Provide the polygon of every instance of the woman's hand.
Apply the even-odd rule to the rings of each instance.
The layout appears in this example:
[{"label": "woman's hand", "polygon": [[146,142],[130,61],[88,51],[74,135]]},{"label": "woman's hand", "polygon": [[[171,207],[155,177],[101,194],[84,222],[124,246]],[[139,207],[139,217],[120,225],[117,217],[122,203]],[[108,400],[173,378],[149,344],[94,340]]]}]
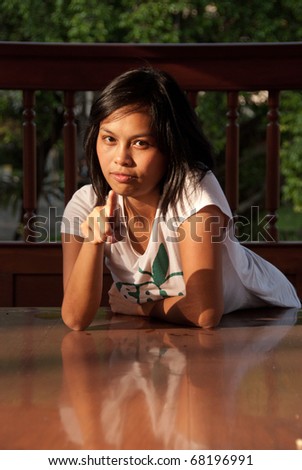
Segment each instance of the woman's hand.
[{"label": "woman's hand", "polygon": [[113,283],[108,293],[109,295],[109,301],[110,307],[112,312],[124,314],[128,315],[147,316],[140,304],[132,302],[126,299],[120,292],[117,288],[115,284]]},{"label": "woman's hand", "polygon": [[111,190],[108,195],[107,201],[105,206],[96,206],[81,225],[81,230],[85,241],[95,244],[99,244],[104,242],[113,243],[121,239],[120,228],[119,211],[117,205],[117,194]]}]

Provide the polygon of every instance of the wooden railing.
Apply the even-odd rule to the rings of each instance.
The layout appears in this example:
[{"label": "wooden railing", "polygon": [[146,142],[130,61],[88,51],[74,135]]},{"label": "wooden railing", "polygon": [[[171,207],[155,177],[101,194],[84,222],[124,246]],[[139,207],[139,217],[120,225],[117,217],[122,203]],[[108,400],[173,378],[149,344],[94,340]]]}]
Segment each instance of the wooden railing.
[{"label": "wooden railing", "polygon": [[[20,43],[0,43],[0,89],[23,90],[23,130],[24,134],[23,157],[23,193],[24,221],[25,227],[35,214],[37,202],[36,157],[35,92],[39,90],[59,90],[64,92],[65,123],[64,128],[64,155],[65,203],[69,200],[77,187],[77,167],[76,146],[77,130],[74,111],[76,92],[99,90],[121,72],[147,63],[171,73],[188,93],[191,101],[195,103],[198,91],[219,91],[227,94],[226,125],[226,158],[225,191],[234,215],[238,208],[239,143],[240,131],[238,123],[238,96],[240,92],[247,91],[268,90],[266,170],[266,214],[270,221],[269,232],[275,243],[257,243],[249,246],[279,266],[294,283],[302,296],[301,248],[299,243],[277,243],[278,235],[276,224],[280,193],[280,168],[279,95],[282,90],[300,90],[302,86],[302,43],[227,44],[161,45]],[[1,258],[0,275],[3,282],[0,288],[0,305],[20,305],[24,302],[31,304],[50,305],[51,300],[46,293],[48,283],[54,281],[46,278],[51,273],[57,276],[57,281],[61,282],[61,264],[60,243],[54,249],[46,245],[37,249],[26,244],[16,247],[11,243],[0,243],[0,254]],[[45,288],[41,286],[39,298],[28,295],[30,276],[36,273],[46,276]],[[29,265],[8,261],[15,252],[30,253],[32,261]],[[47,263],[43,268],[39,260],[43,249],[46,258],[57,254],[57,262],[49,264],[51,272],[47,271]],[[19,298],[16,288],[18,275],[22,271],[27,280]],[[57,293],[53,297],[53,303],[58,305],[62,287],[57,287]]]}]

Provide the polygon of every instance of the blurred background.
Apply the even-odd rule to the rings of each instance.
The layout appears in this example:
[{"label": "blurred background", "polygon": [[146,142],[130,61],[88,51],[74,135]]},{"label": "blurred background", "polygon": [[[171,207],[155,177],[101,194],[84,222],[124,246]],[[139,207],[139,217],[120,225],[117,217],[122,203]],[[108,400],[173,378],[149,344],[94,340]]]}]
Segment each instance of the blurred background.
[{"label": "blurred background", "polygon": [[[181,1],[83,0],[0,0],[0,41],[107,43],[188,43],[263,42],[291,42],[302,41],[302,3],[295,0],[272,0],[268,2],[261,0]],[[36,94],[37,153],[38,163],[38,214],[50,221],[47,241],[54,242],[60,240],[59,221],[64,209],[63,148],[62,130],[64,113],[62,93],[58,92],[40,92]],[[19,91],[0,90],[0,241],[21,240],[20,224],[22,216],[22,97]],[[281,207],[279,211],[278,229],[281,240],[302,240],[302,91],[288,91],[281,94],[280,116],[281,138]],[[238,213],[250,219],[251,206],[262,206],[264,195],[265,153],[265,133],[267,121],[267,91],[255,93],[241,93],[240,98],[239,122],[240,126],[240,205]],[[213,144],[216,162],[216,175],[224,187],[225,134],[226,120],[226,97],[220,93],[201,92],[198,97],[197,113],[206,134]],[[78,129],[78,187],[89,182],[86,164],[82,148],[82,137],[93,97],[91,92],[77,93],[76,118]]]}]

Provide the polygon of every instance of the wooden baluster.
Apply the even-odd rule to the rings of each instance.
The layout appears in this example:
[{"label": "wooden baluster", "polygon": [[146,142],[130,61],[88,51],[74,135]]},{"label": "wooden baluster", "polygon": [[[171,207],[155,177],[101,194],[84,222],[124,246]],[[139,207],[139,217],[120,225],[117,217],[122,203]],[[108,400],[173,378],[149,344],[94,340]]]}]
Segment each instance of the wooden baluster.
[{"label": "wooden baluster", "polygon": [[238,92],[228,92],[227,97],[227,109],[228,107],[227,116],[226,139],[226,173],[225,192],[233,215],[235,216],[238,208],[239,190],[238,180],[239,178],[239,132],[238,115],[239,117],[238,108]]},{"label": "wooden baluster", "polygon": [[37,172],[36,149],[36,135],[35,112],[35,91],[25,90],[23,92],[23,158],[23,207],[24,213],[23,217],[24,231],[24,241],[34,241],[35,239],[32,232],[33,220],[36,213],[37,193]]},{"label": "wooden baluster", "polygon": [[65,186],[65,205],[68,202],[77,188],[77,169],[76,146],[76,142],[77,128],[75,120],[75,114],[74,110],[75,102],[75,93],[71,91],[65,91],[64,94],[65,117],[64,132],[64,164]]},{"label": "wooden baluster", "polygon": [[276,225],[277,221],[277,212],[280,202],[280,140],[279,117],[279,91],[269,91],[268,106],[269,109],[267,114],[268,122],[267,127],[266,150],[266,207],[267,213],[266,217],[269,235],[268,240],[274,241],[278,241],[278,230]]},{"label": "wooden baluster", "polygon": [[198,93],[197,91],[187,91],[187,98],[193,108],[194,109],[195,109],[197,105],[197,101]]}]

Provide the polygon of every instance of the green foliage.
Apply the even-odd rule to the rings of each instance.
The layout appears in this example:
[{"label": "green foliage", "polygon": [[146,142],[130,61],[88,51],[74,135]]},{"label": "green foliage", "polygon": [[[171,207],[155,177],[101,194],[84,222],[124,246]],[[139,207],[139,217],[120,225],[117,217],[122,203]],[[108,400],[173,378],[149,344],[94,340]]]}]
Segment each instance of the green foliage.
[{"label": "green foliage", "polygon": [[19,118],[22,108],[21,92],[17,91],[4,91],[0,90],[0,164],[10,163],[11,165],[19,167],[20,165],[19,159],[21,152],[22,129],[19,122]]},{"label": "green foliage", "polygon": [[302,212],[298,212],[294,211],[291,205],[283,205],[278,212],[278,220],[277,224],[279,235],[280,240],[292,241],[297,240],[302,240]]},{"label": "green foliage", "polygon": [[93,0],[20,0],[3,0],[0,13],[0,40],[19,41],[48,42],[101,42],[106,41],[111,29],[112,21],[114,18],[114,2]]},{"label": "green foliage", "polygon": [[282,109],[284,109],[281,118],[281,131],[283,140],[281,150],[282,173],[285,179],[285,183],[283,186],[283,194],[284,200],[293,203],[294,209],[298,212],[302,212],[302,111],[302,92],[284,92],[282,96]]},{"label": "green foliage", "polygon": [[287,41],[300,40],[302,33],[302,4],[293,0],[273,0],[267,3],[260,0],[220,0],[216,1],[204,0],[165,0],[159,1],[105,0],[2,0],[0,14],[0,41],[83,42],[159,42],[228,42]]},{"label": "green foliage", "polygon": [[164,1],[160,2],[146,1],[130,2],[125,0],[121,3],[124,7],[119,19],[119,28],[125,31],[122,42],[155,43],[157,42],[168,43],[189,42],[192,38],[189,31],[194,31],[194,22],[198,11],[194,8],[194,4],[199,2],[175,1]]}]

